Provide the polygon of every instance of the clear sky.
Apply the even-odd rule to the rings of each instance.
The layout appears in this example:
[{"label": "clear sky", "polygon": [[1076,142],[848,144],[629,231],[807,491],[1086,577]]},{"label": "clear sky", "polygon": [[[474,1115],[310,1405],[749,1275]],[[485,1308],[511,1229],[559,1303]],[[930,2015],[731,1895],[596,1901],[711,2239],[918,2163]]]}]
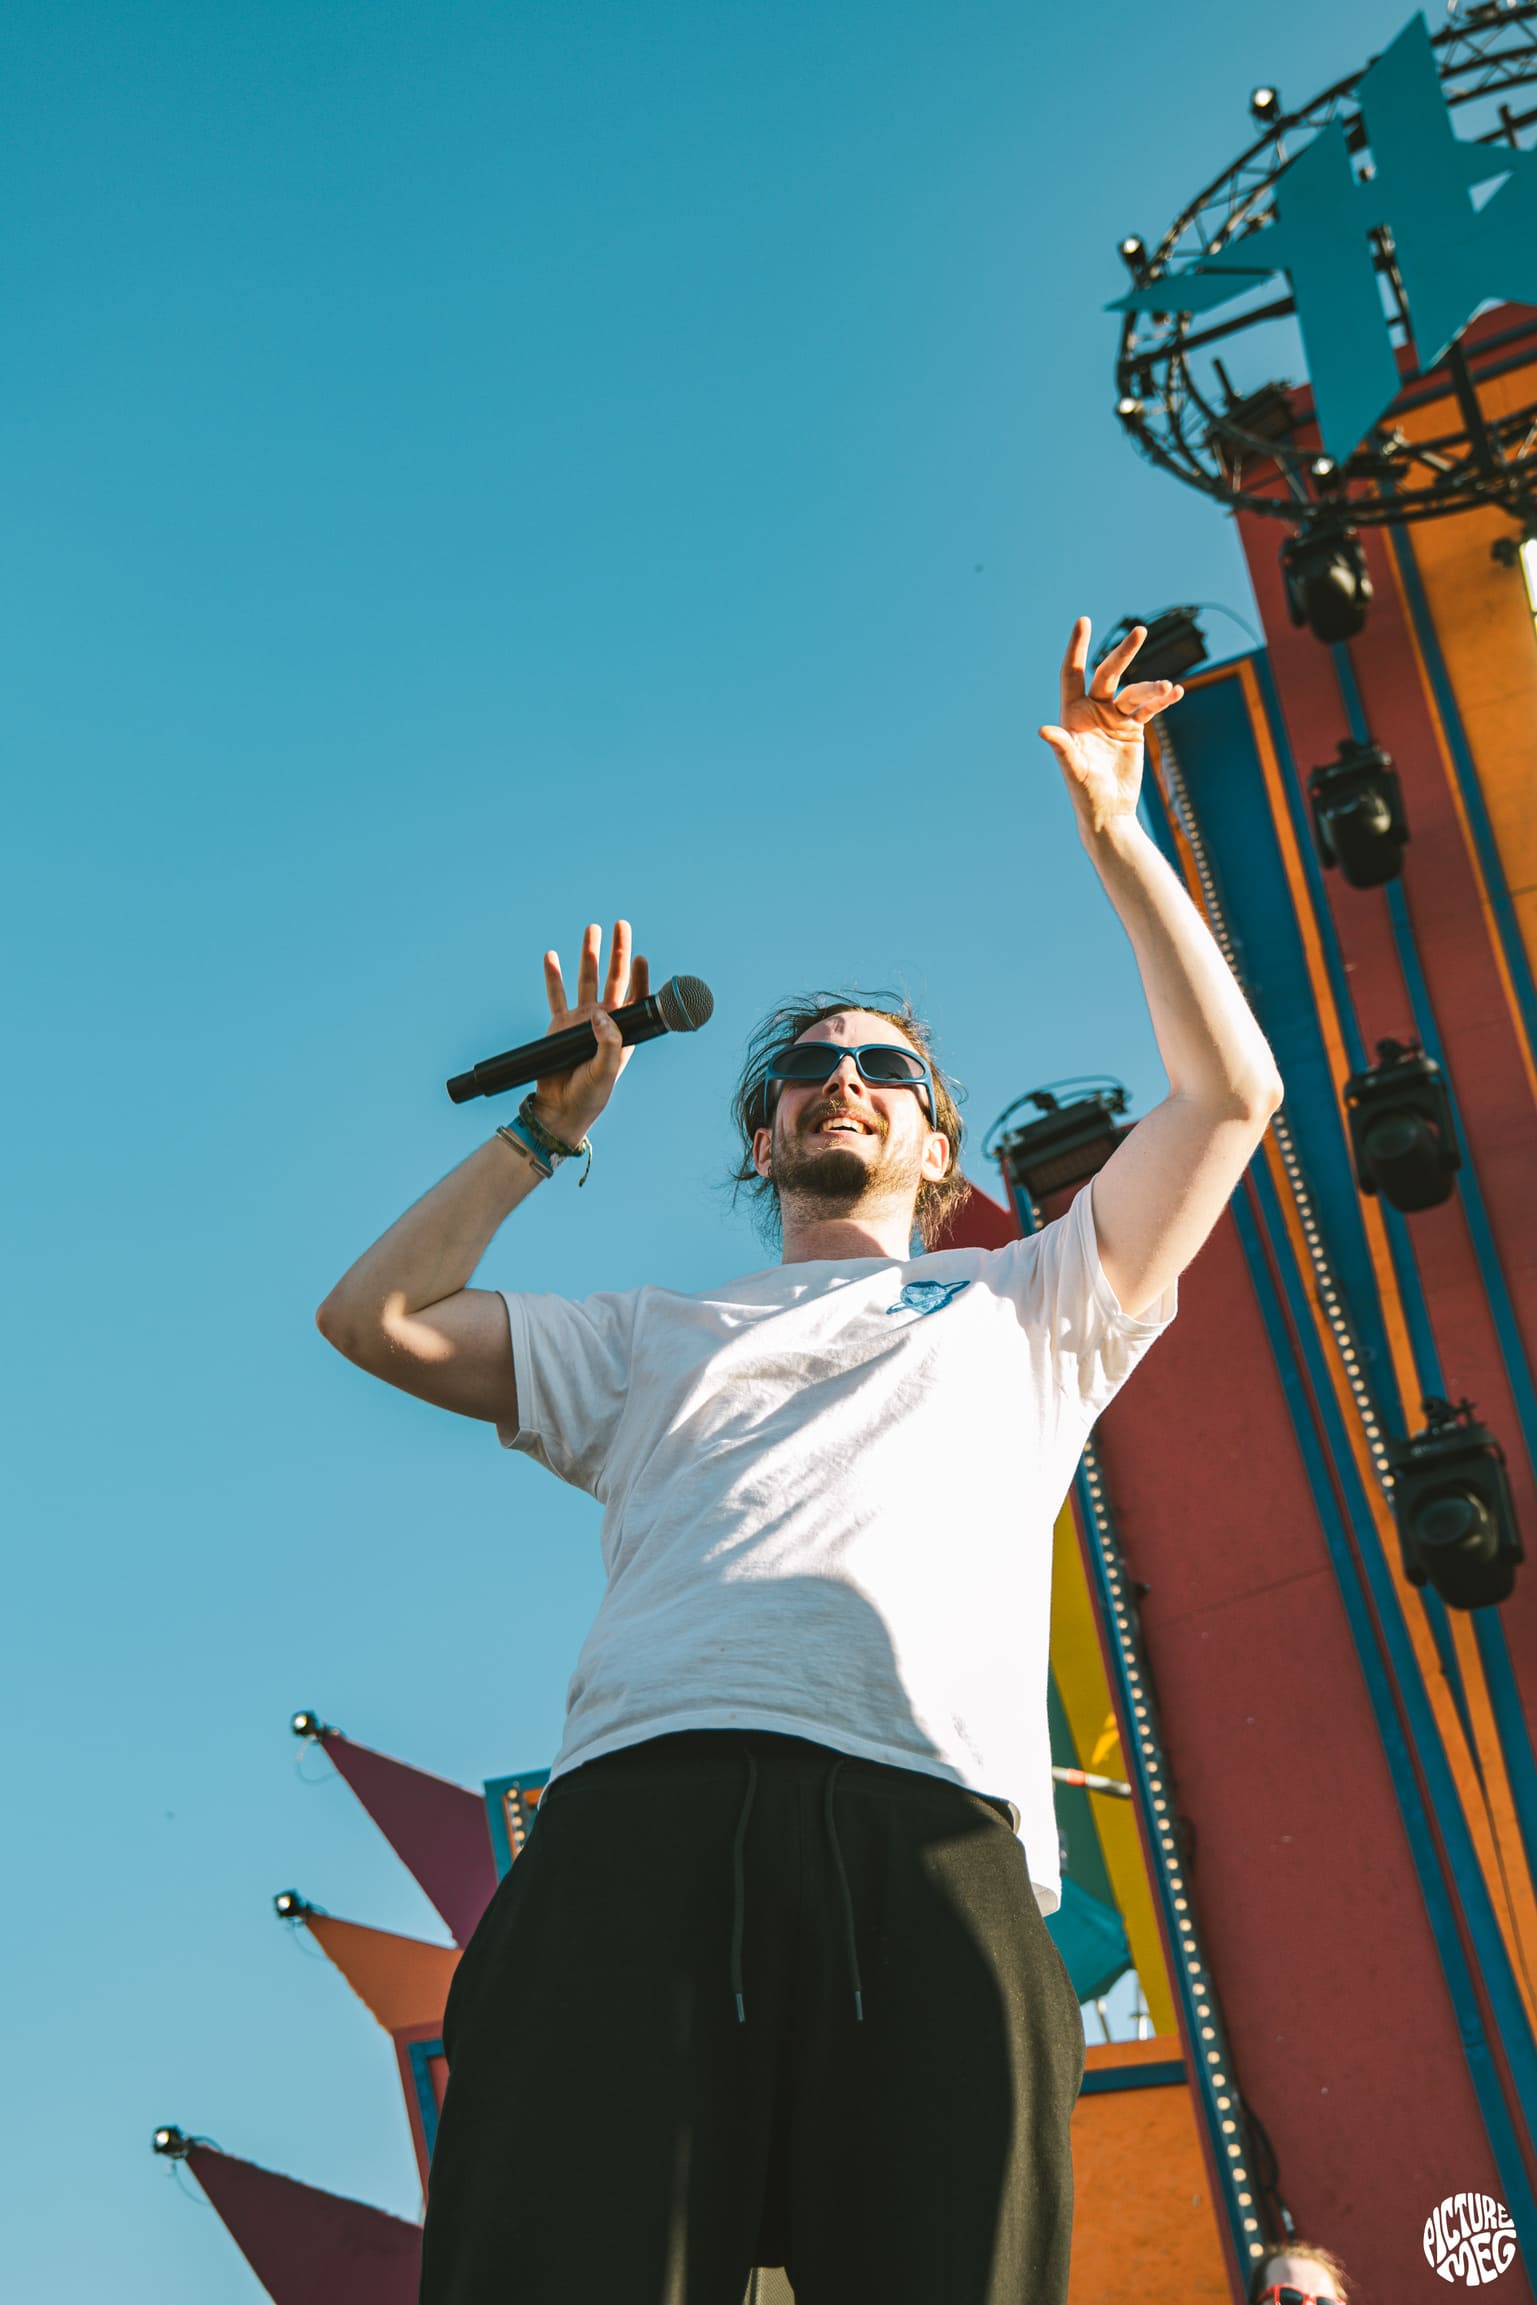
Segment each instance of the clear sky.
[{"label": "clear sky", "polygon": [[[1143,1111],[1163,1085],[1127,947],[1078,846],[1050,756],[1038,742],[1067,626],[1198,599],[1253,615],[1233,532],[1213,506],[1138,462],[1111,415],[1119,236],[1152,237],[1248,141],[1247,91],[1268,78],[1299,100],[1366,60],[1404,21],[1405,0],[1301,0],[1289,18],[1197,0],[1047,9],[1015,0],[352,0],[11,0],[0,69],[6,1006],[10,1553],[2,1636],[8,1719],[7,2059],[0,2287],[56,2305],[249,2305],[260,2291],[213,2216],[149,2155],[155,2122],[411,2216],[420,2202],[389,2043],[314,1948],[270,1912],[286,1885],[349,1917],[442,1938],[441,1927],[337,1780],[288,1736],[296,1705],[462,1783],[553,1758],[570,1668],[601,1592],[596,1508],[464,1424],[374,1386],[321,1343],[312,1310],[354,1253],[503,1116],[447,1103],[444,1076],[543,1027],[540,953],[623,911],[659,970],[701,973],[718,996],[708,1031],[641,1052],[600,1128],[590,1184],[561,1174],[492,1249],[485,1278],[574,1294],[654,1279],[689,1288],[765,1261],[722,1191],[729,1084],[758,1013],[801,986],[904,987],[933,1021],[977,1136],[1009,1099],[1065,1073],[1115,1072]],[[1215,654],[1244,638],[1212,616]]]}]

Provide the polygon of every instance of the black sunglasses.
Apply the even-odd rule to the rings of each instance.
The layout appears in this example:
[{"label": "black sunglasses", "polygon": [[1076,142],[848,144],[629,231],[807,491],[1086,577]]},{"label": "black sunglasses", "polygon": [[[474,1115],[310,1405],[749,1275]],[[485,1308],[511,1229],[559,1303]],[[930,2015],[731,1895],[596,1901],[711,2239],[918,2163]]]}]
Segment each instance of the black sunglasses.
[{"label": "black sunglasses", "polygon": [[797,1085],[819,1084],[831,1078],[846,1057],[853,1057],[861,1077],[874,1085],[910,1087],[923,1093],[931,1126],[937,1126],[933,1077],[928,1064],[912,1049],[886,1043],[861,1044],[853,1046],[827,1041],[795,1043],[772,1058],[764,1071],[765,1106],[772,1116],[780,1086],[787,1081]]}]

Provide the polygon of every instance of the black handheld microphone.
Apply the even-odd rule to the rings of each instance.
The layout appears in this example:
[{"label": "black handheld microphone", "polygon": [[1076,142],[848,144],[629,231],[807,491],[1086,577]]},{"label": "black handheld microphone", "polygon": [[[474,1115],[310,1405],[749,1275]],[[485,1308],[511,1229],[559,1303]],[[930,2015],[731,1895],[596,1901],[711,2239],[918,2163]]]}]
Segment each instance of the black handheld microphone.
[{"label": "black handheld microphone", "polygon": [[[571,1069],[593,1056],[599,1043],[590,1023],[579,1024],[487,1059],[446,1082],[448,1096],[457,1103],[500,1093],[510,1088]],[[695,976],[674,975],[652,995],[610,1011],[625,1046],[632,1046],[670,1031],[692,1032],[707,1022],[713,1012],[713,997],[707,985]]]}]

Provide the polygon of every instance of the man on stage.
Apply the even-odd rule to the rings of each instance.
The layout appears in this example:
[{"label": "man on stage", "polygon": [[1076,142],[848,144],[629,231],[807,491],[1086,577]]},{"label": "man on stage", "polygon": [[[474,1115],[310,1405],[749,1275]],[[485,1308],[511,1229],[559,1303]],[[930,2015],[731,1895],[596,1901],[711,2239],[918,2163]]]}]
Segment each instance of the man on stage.
[{"label": "man on stage", "polygon": [[497,1228],[586,1139],[628,1060],[608,1011],[647,992],[646,967],[618,922],[599,999],[600,932],[587,930],[572,1007],[555,954],[545,956],[552,1030],[590,1020],[599,1045],[591,1061],[539,1082],[517,1117],[418,1202],[342,1279],[317,1316],[324,1335],[372,1374],[469,1417],[602,1502],[606,1591],[570,1684],[564,1736],[531,1833],[458,1966],[444,2023],[450,2080],[431,2174],[423,2305],[741,2305],[751,2266],[784,2263],[800,2305],[1063,2305],[1073,2206],[1068,2127],[1085,2057],[1076,1996],[1043,1922],[1060,1897],[1045,1704],[1052,1526],[1091,1424],[1174,1314],[1176,1279],[1209,1234],[1282,1096],[1273,1057],[1205,926],[1136,818],[1145,722],[1183,693],[1167,680],[1117,686],[1144,636],[1139,627],[1087,678],[1088,621],[1078,620],[1063,669],[1061,721],[1041,730],[1061,766],[1083,839],[1133,945],[1171,1087],[1056,1223],[996,1251],[936,1246],[957,1180],[961,1125],[920,1023],[907,1012],[822,1000],[780,1009],[755,1042],[738,1097],[744,1181],[767,1196],[783,1240],[779,1265],[692,1296],[657,1286],[579,1301],[468,1285]]}]

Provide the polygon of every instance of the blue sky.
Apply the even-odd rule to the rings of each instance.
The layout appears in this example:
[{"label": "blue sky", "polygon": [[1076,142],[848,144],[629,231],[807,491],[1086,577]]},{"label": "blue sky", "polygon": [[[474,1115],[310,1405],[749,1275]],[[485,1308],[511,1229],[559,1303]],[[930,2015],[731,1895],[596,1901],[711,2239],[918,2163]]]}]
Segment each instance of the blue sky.
[{"label": "blue sky", "polygon": [[1163,1083],[1132,967],[1040,743],[1067,625],[1199,599],[1253,615],[1233,530],[1211,505],[1139,463],[1111,415],[1119,236],[1155,233],[1247,140],[1251,84],[1308,96],[1391,38],[1403,8],[1303,0],[1286,24],[1186,1],[1053,11],[964,0],[701,0],[103,6],[20,0],[6,14],[0,108],[6,548],[0,558],[9,783],[6,876],[11,1564],[7,1579],[10,2057],[0,2257],[7,2292],[66,2305],[247,2305],[261,2293],[219,2226],[149,2155],[151,2126],[170,2119],[263,2163],[415,2215],[418,2193],[388,2041],[269,1898],[289,1884],[345,1916],[441,1937],[437,1922],[338,1782],[287,1734],[296,1705],[463,1783],[553,1757],[569,1671],[600,1594],[596,1509],[466,1425],[372,1386],[320,1342],[312,1309],[353,1255],[502,1116],[443,1096],[445,1075],[542,1027],[540,953],[623,911],[659,970],[701,973],[718,996],[709,1030],[641,1054],[601,1126],[589,1186],[560,1176],[494,1245],[483,1276],[531,1289],[703,1284],[764,1260],[719,1187],[737,1054],[759,1012],[803,985],[900,986],[933,1021],[977,1136],[1013,1096],[1064,1073],[1115,1072],[1145,1110]]}]

